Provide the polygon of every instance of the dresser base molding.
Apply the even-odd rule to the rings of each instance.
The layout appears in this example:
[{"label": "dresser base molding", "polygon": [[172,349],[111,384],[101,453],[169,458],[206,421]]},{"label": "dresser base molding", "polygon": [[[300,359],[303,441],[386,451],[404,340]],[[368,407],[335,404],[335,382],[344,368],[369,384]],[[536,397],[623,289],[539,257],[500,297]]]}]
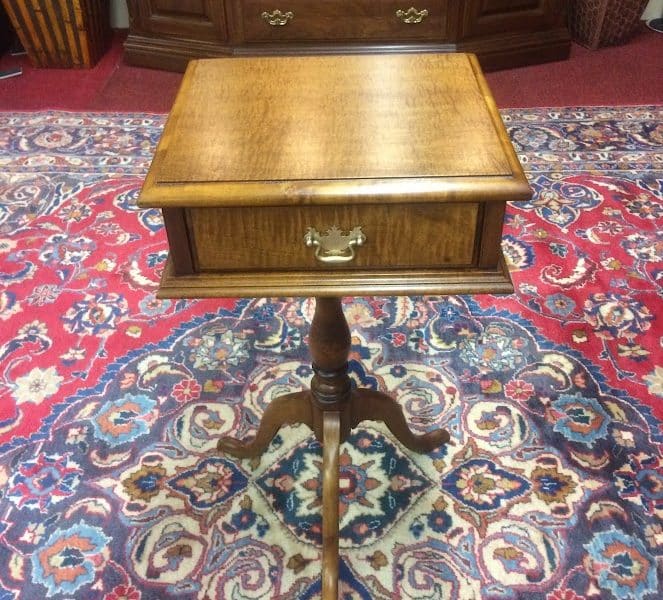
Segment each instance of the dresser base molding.
[{"label": "dresser base molding", "polygon": [[476,54],[484,71],[495,70],[568,59],[570,47],[567,31],[561,31],[517,37],[514,43],[497,38],[467,41],[456,44],[448,43],[423,43],[409,44],[377,43],[346,43],[324,44],[297,43],[283,44],[258,44],[231,46],[222,46],[189,40],[167,40],[130,34],[124,44],[124,59],[129,65],[183,72],[191,59],[229,56],[296,55],[425,52],[468,52]]},{"label": "dresser base molding", "polygon": [[344,296],[400,295],[481,294],[509,294],[514,291],[508,270],[502,258],[497,270],[479,269],[472,271],[465,269],[455,271],[448,269],[437,271],[430,270],[404,271],[400,274],[396,271],[381,272],[376,270],[358,271],[331,270],[326,272],[279,271],[247,273],[208,273],[188,275],[176,275],[170,256],[163,272],[158,294],[159,298],[184,298],[255,297],[310,296],[327,297]]},{"label": "dresser base molding", "polygon": [[568,31],[564,28],[531,34],[531,33],[495,36],[459,42],[452,51],[463,52],[470,52],[476,54],[484,72],[568,59],[570,51],[570,43]]},{"label": "dresser base molding", "polygon": [[124,44],[124,61],[130,65],[183,72],[190,60],[198,58],[212,58],[233,55],[233,49],[208,42],[192,40],[182,40],[174,38],[161,38],[134,34],[130,33]]}]

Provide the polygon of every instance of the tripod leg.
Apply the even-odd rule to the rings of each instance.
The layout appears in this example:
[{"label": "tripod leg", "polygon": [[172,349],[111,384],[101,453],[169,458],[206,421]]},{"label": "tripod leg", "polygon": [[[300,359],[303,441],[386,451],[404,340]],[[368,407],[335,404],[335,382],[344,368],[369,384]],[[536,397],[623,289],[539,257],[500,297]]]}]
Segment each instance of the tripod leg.
[{"label": "tripod leg", "polygon": [[353,390],[352,407],[352,428],[363,420],[382,421],[396,438],[409,449],[419,453],[426,453],[450,441],[450,436],[447,430],[439,429],[420,435],[414,434],[410,429],[403,414],[401,407],[395,399],[384,393],[366,389]]},{"label": "tripod leg", "polygon": [[323,458],[322,491],[323,495],[322,522],[323,562],[322,571],[322,600],[338,600],[339,548],[339,458],[340,436],[340,413],[333,411],[325,411],[323,421]]},{"label": "tripod leg", "polygon": [[218,450],[240,458],[256,457],[262,454],[281,427],[286,424],[303,423],[313,429],[313,422],[311,406],[311,396],[309,391],[301,391],[277,397],[269,403],[264,413],[255,437],[249,441],[241,441],[228,436],[220,439],[217,445]]}]

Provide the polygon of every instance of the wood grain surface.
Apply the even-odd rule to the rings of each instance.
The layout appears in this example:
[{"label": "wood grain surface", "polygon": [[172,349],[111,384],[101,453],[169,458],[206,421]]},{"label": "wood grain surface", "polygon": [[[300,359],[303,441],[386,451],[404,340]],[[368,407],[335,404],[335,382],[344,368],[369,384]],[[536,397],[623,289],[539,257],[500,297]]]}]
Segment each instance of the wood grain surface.
[{"label": "wood grain surface", "polygon": [[480,208],[477,203],[448,204],[419,204],[342,206],[319,206],[284,209],[280,207],[200,209],[189,209],[190,229],[194,246],[197,250],[196,263],[197,270],[301,269],[306,268],[319,270],[328,266],[315,258],[315,249],[305,246],[304,235],[310,226],[323,234],[334,225],[346,233],[359,225],[366,237],[364,244],[356,249],[355,259],[342,266],[353,269],[368,268],[387,268],[457,266],[473,265],[475,254],[475,239]]},{"label": "wood grain surface", "polygon": [[225,271],[185,274],[177,273],[173,267],[174,257],[170,256],[164,269],[157,296],[163,298],[273,297],[290,296],[308,296],[329,297],[342,296],[411,295],[476,294],[507,294],[513,292],[513,285],[503,260],[499,261],[497,267],[483,268],[387,269],[374,268],[351,270],[346,269],[245,271]]},{"label": "wood grain surface", "polygon": [[180,111],[175,105],[176,128],[168,128],[169,149],[154,176],[159,183],[190,182],[317,180],[400,178],[510,175],[513,171],[504,153],[495,120],[484,100],[468,55],[414,55],[234,58],[195,62],[188,70]]},{"label": "wood grain surface", "polygon": [[[161,296],[213,296],[409,294],[508,292],[512,290],[500,247],[505,202],[528,199],[532,194],[474,55],[420,55],[406,54],[320,57],[285,57],[205,60],[194,63],[187,72],[139,198],[139,206],[163,207],[171,254],[160,292]],[[360,226],[367,239],[349,263],[322,264],[303,240],[309,227],[323,234],[333,226],[345,232]]]}]

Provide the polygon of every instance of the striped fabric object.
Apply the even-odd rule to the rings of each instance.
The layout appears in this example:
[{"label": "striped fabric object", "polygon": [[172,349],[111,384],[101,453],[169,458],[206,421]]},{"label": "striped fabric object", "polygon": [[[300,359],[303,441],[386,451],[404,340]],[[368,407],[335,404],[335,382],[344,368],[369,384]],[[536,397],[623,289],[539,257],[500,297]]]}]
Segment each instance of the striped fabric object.
[{"label": "striped fabric object", "polygon": [[33,65],[40,67],[71,68],[88,68],[93,66],[107,49],[110,41],[110,28],[108,3],[101,0],[1,0],[24,47]]}]

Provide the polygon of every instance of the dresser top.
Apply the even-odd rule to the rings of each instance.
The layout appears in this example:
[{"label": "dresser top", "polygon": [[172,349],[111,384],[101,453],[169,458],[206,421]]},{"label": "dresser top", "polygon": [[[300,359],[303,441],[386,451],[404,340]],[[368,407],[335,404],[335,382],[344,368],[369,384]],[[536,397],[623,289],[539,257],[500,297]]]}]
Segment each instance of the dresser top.
[{"label": "dresser top", "polygon": [[141,196],[141,205],[211,205],[261,203],[322,203],[350,197],[359,201],[380,194],[386,201],[416,192],[420,199],[430,195],[448,194],[460,199],[469,184],[476,199],[477,186],[515,200],[526,197],[530,192],[483,77],[472,54],[404,54],[223,58],[190,62]]}]

